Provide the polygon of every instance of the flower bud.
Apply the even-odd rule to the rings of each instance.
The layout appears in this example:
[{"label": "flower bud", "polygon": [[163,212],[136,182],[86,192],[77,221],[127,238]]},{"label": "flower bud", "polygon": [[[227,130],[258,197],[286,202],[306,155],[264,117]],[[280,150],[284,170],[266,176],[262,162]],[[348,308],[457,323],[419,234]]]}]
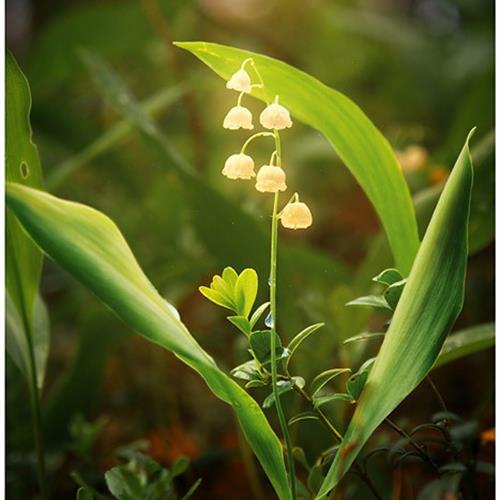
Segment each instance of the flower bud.
[{"label": "flower bud", "polygon": [[256,189],[261,192],[270,192],[275,193],[278,191],[285,191],[287,187],[286,184],[286,176],[284,171],[281,167],[269,165],[264,165],[258,170],[256,181]]},{"label": "flower bud", "polygon": [[292,122],[289,111],[283,106],[277,103],[272,103],[265,108],[262,112],[260,116],[260,122],[262,126],[268,129],[275,129],[279,130],[292,127]]},{"label": "flower bud", "polygon": [[227,129],[234,130],[241,128],[250,130],[254,128],[252,122],[252,115],[250,111],[246,108],[242,106],[238,105],[229,110],[225,118],[223,123],[223,127]]},{"label": "flower bud", "polygon": [[252,158],[245,154],[239,153],[241,154],[232,154],[226,161],[222,173],[224,175],[230,179],[250,179],[255,176],[254,166],[254,162]]},{"label": "flower bud", "polygon": [[306,204],[302,202],[290,202],[285,207],[282,212],[280,219],[283,227],[291,229],[305,229],[312,225],[312,214]]},{"label": "flower bud", "polygon": [[240,69],[233,74],[230,79],[226,84],[226,88],[240,92],[250,93],[251,89],[251,80],[249,75],[244,69]]}]

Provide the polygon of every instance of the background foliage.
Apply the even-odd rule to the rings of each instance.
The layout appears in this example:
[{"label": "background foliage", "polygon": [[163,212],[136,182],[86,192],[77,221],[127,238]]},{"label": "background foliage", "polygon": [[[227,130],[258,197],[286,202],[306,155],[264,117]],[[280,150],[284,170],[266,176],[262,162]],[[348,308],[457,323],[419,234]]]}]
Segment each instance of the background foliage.
[{"label": "background foliage", "polygon": [[[304,70],[354,99],[402,155],[402,164],[415,201],[421,232],[429,219],[439,192],[471,126],[478,126],[472,146],[476,172],[472,206],[471,245],[464,309],[455,328],[459,329],[493,320],[493,54],[493,5],[488,0],[444,0],[329,2],[200,0],[196,1],[66,2],[62,6],[48,0],[41,2],[7,2],[8,43],[30,83],[33,103],[31,121],[48,189],[57,195],[94,206],[116,221],[146,272],[164,297],[175,304],[186,324],[203,347],[228,368],[242,360],[243,350],[221,314],[196,291],[226,265],[255,267],[263,277],[267,272],[267,217],[270,207],[249,187],[227,182],[219,174],[225,159],[240,144],[242,136],[229,134],[220,125],[234,97],[210,71],[170,44],[172,40],[209,40],[269,54]],[[40,289],[50,312],[51,346],[43,394],[44,426],[51,454],[47,465],[57,497],[66,498],[76,490],[68,472],[77,468],[97,485],[105,480],[91,475],[117,464],[114,449],[138,439],[148,439],[152,457],[166,467],[181,454],[193,457],[194,476],[178,478],[180,491],[186,492],[197,477],[204,477],[198,498],[231,498],[247,484],[251,499],[268,488],[242,445],[231,415],[184,366],[155,347],[134,336],[87,291],[49,261],[45,262]],[[333,366],[358,366],[376,349],[376,344],[342,346],[343,340],[369,327],[374,332],[386,318],[365,308],[345,308],[345,302],[372,291],[371,277],[391,264],[374,211],[353,178],[322,136],[300,123],[283,137],[290,175],[313,210],[316,222],[308,233],[283,233],[279,303],[285,336],[289,339],[309,323],[324,321],[326,325],[293,361],[306,378]],[[490,349],[438,369],[433,375],[451,410],[476,421],[483,432],[493,426],[492,387],[492,353]],[[16,367],[8,362],[8,498],[29,498],[35,487],[26,391]],[[69,424],[80,414],[91,420],[106,418],[90,452],[97,468],[86,470],[75,450],[75,432]],[[432,394],[420,388],[396,412],[407,426],[417,425],[439,409]],[[316,425],[301,425],[300,443],[311,458],[327,438]],[[426,149],[419,165],[412,164],[407,147],[416,144]],[[156,117],[160,136],[150,129],[137,103]],[[477,452],[489,458],[493,450],[486,441]],[[424,473],[416,482],[421,486],[427,479]],[[221,466],[232,470],[221,478]],[[266,150],[255,154],[263,162]],[[224,203],[213,191],[226,195]]]}]

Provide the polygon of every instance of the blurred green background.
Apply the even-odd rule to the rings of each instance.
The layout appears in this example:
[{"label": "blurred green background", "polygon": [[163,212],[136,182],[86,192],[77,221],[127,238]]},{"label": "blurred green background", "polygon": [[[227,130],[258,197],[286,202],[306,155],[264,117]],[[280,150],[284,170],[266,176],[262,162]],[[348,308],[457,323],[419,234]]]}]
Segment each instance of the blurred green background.
[{"label": "blurred green background", "polygon": [[[6,4],[7,42],[29,80],[33,99],[31,119],[45,174],[46,188],[57,195],[95,206],[116,221],[147,274],[163,296],[176,305],[184,322],[203,346],[227,369],[245,359],[245,346],[224,319],[224,313],[205,300],[196,289],[227,265],[256,267],[261,277],[260,297],[265,298],[267,275],[266,243],[271,200],[257,193],[249,183],[233,183],[219,175],[226,157],[237,151],[248,134],[223,130],[222,119],[236,97],[207,68],[170,43],[174,40],[203,40],[233,45],[279,58],[311,74],[350,97],[365,111],[396,149],[416,202],[423,231],[433,203],[471,127],[478,126],[472,146],[477,160],[466,303],[456,328],[493,320],[494,74],[494,3],[490,0],[397,0],[334,1],[320,0],[184,0],[100,1],[8,0]],[[45,429],[53,498],[72,498],[76,486],[69,473],[76,469],[103,492],[102,473],[116,462],[115,449],[139,439],[148,439],[150,455],[167,467],[180,454],[193,458],[192,472],[177,485],[182,493],[199,476],[204,480],[195,498],[240,499],[271,497],[265,481],[240,440],[230,409],[215,399],[197,376],[168,354],[130,332],[86,290],[47,260],[41,286],[51,317],[51,349],[43,398]],[[281,232],[279,307],[283,337],[289,338],[312,322],[325,321],[328,325],[308,345],[296,363],[296,371],[307,378],[331,366],[357,366],[376,351],[377,345],[341,346],[346,337],[384,324],[384,316],[344,306],[347,301],[372,291],[371,277],[392,264],[376,216],[361,189],[322,136],[298,123],[282,137],[290,178],[314,213],[314,226],[305,232]],[[481,431],[493,427],[493,352],[492,348],[437,370],[434,377],[451,411],[478,421]],[[26,389],[14,366],[7,359],[7,498],[32,498],[36,490]],[[197,170],[201,179],[231,202],[232,212],[183,178],[175,162],[142,133],[123,123],[131,95],[149,107],[173,151]],[[397,414],[414,426],[439,409],[429,389],[421,388],[402,405]],[[84,438],[75,429],[81,416],[102,422],[84,459],[75,450],[75,442]],[[319,428],[306,424],[297,439],[313,459],[328,439]],[[115,74],[103,83],[103,70],[85,62],[88,54],[100,56]],[[270,151],[265,141],[254,149],[256,162],[265,162]],[[478,453],[492,457],[492,443],[485,443]],[[489,484],[481,485],[481,499],[493,495]],[[261,105],[248,99],[249,107],[257,113]]]}]

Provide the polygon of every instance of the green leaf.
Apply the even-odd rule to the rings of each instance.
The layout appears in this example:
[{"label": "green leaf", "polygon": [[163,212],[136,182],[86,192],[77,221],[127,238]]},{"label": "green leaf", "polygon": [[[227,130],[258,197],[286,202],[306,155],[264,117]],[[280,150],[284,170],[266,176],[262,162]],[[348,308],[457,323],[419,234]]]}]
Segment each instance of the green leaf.
[{"label": "green leaf", "polygon": [[190,461],[189,457],[185,456],[181,456],[177,458],[176,458],[175,462],[171,465],[170,472],[173,478],[174,478],[183,474],[184,474],[189,467],[190,463]]},{"label": "green leaf", "polygon": [[320,420],[317,414],[311,411],[307,411],[298,414],[288,420],[288,425],[292,425],[301,421],[308,420]]},{"label": "green leaf", "polygon": [[234,289],[234,300],[240,315],[247,319],[253,306],[256,298],[258,287],[258,277],[256,271],[253,269],[245,269],[238,277]]},{"label": "green leaf", "polygon": [[495,345],[495,327],[494,323],[489,323],[476,326],[451,334],[446,340],[436,362],[433,367],[433,369],[466,356]]},{"label": "green leaf", "polygon": [[303,341],[307,339],[311,334],[315,332],[323,326],[324,326],[324,323],[317,323],[306,328],[297,334],[290,342],[288,346],[289,355],[285,362],[287,367],[290,360],[293,355],[297,350]]},{"label": "green leaf", "polygon": [[215,362],[200,346],[174,314],[143,273],[122,235],[112,221],[99,212],[83,205],[62,200],[40,191],[11,183],[7,185],[7,205],[14,212],[33,239],[51,258],[89,288],[124,321],[134,330],[153,342],[172,352],[180,359],[200,374],[217,397],[232,405],[246,437],[273,485],[279,498],[286,499],[290,498],[281,445],[258,405],[239,385],[218,368]]},{"label": "green leaf", "polygon": [[323,372],[316,376],[311,383],[309,391],[312,396],[314,396],[330,381],[334,378],[344,373],[352,372],[350,368],[341,368],[339,369],[330,369]]},{"label": "green leaf", "polygon": [[383,271],[372,279],[374,280],[372,281],[389,286],[403,279],[403,277],[400,272],[396,269],[391,268]]},{"label": "green leaf", "polygon": [[470,134],[450,176],[430,223],[379,353],[371,370],[355,411],[344,437],[340,450],[333,463],[317,498],[324,499],[330,490],[335,487],[347,471],[372,433],[383,420],[423,379],[435,363],[447,335],[454,323],[463,305],[467,252],[467,230],[472,182],[472,168],[468,145]]},{"label": "green leaf", "polygon": [[186,494],[180,499],[182,500],[189,500],[201,484],[202,480],[200,477],[190,488]]},{"label": "green leaf", "polygon": [[375,338],[383,338],[386,334],[382,332],[365,332],[358,335],[350,337],[343,342],[343,344],[355,343],[356,342],[374,339]]},{"label": "green leaf", "polygon": [[77,492],[76,499],[77,500],[94,500],[94,496],[90,490],[84,487],[80,487]]},{"label": "green leaf", "polygon": [[252,95],[264,101],[272,101],[277,94],[282,104],[289,109],[293,117],[318,130],[325,135],[339,156],[363,188],[378,214],[388,237],[397,266],[404,274],[408,273],[419,246],[417,224],[409,190],[392,148],[380,132],[359,107],[344,95],[328,87],[313,77],[282,62],[262,55],[226,46],[203,42],[183,42],[176,45],[191,52],[227,81],[241,66],[245,59],[252,57],[266,87],[252,89]]},{"label": "green leaf", "polygon": [[234,325],[243,333],[248,336],[252,333],[251,325],[248,319],[242,316],[231,316],[227,318],[233,325]]},{"label": "green leaf", "polygon": [[237,272],[231,267],[225,267],[223,271],[222,276],[223,280],[228,283],[231,287],[231,290],[235,288],[237,282],[238,276]]},{"label": "green leaf", "polygon": [[[283,394],[292,390],[294,385],[294,381],[288,380],[279,380],[277,383],[277,387],[278,397],[281,397]],[[263,408],[268,408],[272,407],[275,403],[275,399],[274,392],[271,392],[265,399],[262,404]]]},{"label": "green leaf", "polygon": [[309,473],[307,481],[308,487],[315,495],[318,492],[324,479],[324,475],[323,474],[321,465],[314,465],[311,469]]},{"label": "green leaf", "polygon": [[384,296],[376,295],[370,295],[368,296],[360,297],[351,301],[350,301],[345,305],[350,306],[368,306],[392,311],[392,309],[386,300]]},{"label": "green leaf", "polygon": [[405,279],[394,283],[389,286],[384,293],[384,298],[391,308],[393,310],[396,308],[407,280]]},{"label": "green leaf", "polygon": [[266,302],[260,306],[255,310],[250,319],[250,327],[253,329],[255,325],[258,321],[262,315],[270,305],[270,302]]},{"label": "green leaf", "polygon": [[199,290],[201,294],[214,303],[220,306],[232,310],[236,309],[234,303],[220,292],[211,288],[204,286],[199,286]]},{"label": "green leaf", "polygon": [[368,376],[369,370],[361,370],[354,374],[347,380],[346,387],[347,391],[354,400],[358,399],[366,382]]},{"label": "green leaf", "polygon": [[[255,331],[250,336],[250,347],[256,359],[263,365],[269,364],[271,359],[271,338],[272,330],[264,330],[262,331]],[[282,358],[286,353],[282,346],[280,338],[275,332],[274,334],[276,337],[276,359],[278,360]]]},{"label": "green leaf", "polygon": [[[9,294],[6,294],[6,349],[16,365],[24,375],[29,382],[30,380],[31,366],[27,336],[22,320]],[[38,389],[42,389],[44,381],[45,369],[49,352],[50,331],[49,316],[45,305],[39,294],[36,294],[33,306],[34,310],[32,316],[32,331],[36,333],[33,337],[33,349],[36,371],[36,377]]]},{"label": "green leaf", "polygon": [[105,473],[105,478],[106,484],[111,494],[118,500],[134,500],[144,497],[144,490],[145,486],[138,474],[129,470],[126,466],[121,465],[114,467]]},{"label": "green leaf", "polygon": [[[38,389],[42,387],[47,357],[49,337],[48,318],[42,302],[38,295],[38,287],[41,273],[42,253],[33,243],[23,230],[19,222],[11,211],[6,209],[6,279],[8,318],[7,345],[9,354],[14,353],[16,363],[26,377],[30,386],[36,382]],[[37,149],[32,140],[32,131],[30,122],[31,96],[28,82],[11,53],[7,51],[5,60],[6,68],[6,154],[5,175],[6,181],[13,181],[26,186],[42,188],[42,173]],[[30,345],[33,344],[33,354],[36,374],[32,375]]]},{"label": "green leaf", "polygon": [[329,403],[333,401],[342,401],[352,403],[354,403],[354,400],[350,394],[342,393],[337,393],[313,398],[314,406],[319,407],[325,404]]},{"label": "green leaf", "polygon": [[258,368],[256,361],[252,359],[234,368],[230,372],[233,377],[238,378],[244,380],[251,380],[259,376]]}]

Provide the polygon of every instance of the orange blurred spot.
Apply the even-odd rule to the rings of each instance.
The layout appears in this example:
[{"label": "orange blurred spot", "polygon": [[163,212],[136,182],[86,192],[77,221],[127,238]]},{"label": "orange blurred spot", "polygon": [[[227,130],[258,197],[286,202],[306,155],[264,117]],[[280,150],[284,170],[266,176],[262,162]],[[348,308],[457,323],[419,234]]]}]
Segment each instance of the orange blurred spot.
[{"label": "orange blurred spot", "polygon": [[483,444],[489,443],[491,442],[495,442],[495,428],[491,428],[482,432],[480,437],[482,445]]},{"label": "orange blurred spot", "polygon": [[434,166],[431,170],[429,174],[430,180],[433,184],[437,184],[441,183],[445,181],[449,175],[449,171],[446,168],[438,166]]},{"label": "orange blurred spot", "polygon": [[158,429],[151,432],[147,437],[150,443],[150,447],[149,452],[152,457],[159,462],[164,464],[168,464],[174,461],[180,456],[187,456],[191,458],[196,458],[200,453],[199,447],[193,438],[183,429],[177,426],[173,426],[165,429]]}]

